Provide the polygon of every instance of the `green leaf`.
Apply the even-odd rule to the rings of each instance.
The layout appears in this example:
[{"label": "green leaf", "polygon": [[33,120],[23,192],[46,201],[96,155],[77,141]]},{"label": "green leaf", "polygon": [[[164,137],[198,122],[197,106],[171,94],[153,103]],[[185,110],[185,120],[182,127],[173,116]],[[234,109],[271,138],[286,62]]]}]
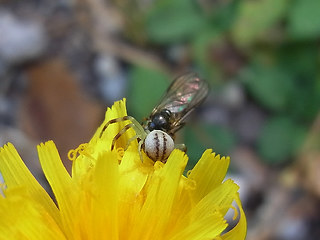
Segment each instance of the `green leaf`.
[{"label": "green leaf", "polygon": [[221,31],[225,31],[229,29],[232,25],[233,24],[238,12],[240,4],[241,4],[241,0],[234,0],[232,1],[222,1],[215,3],[217,4],[212,4],[211,9],[206,9],[206,13],[209,12],[210,16],[209,15],[210,26],[211,28],[218,29]]},{"label": "green leaf", "polygon": [[207,29],[207,31],[203,31],[197,35],[194,39],[192,43],[192,52],[195,63],[199,69],[203,72],[208,73],[206,74],[211,75],[210,78],[211,79],[215,81],[220,78],[217,77],[219,69],[214,65],[212,64],[212,60],[210,60],[210,49],[213,45],[218,44],[222,41],[219,38],[220,34],[213,29]]},{"label": "green leaf", "polygon": [[317,44],[307,43],[300,43],[298,44],[290,44],[278,51],[279,59],[278,57],[279,62],[278,66],[293,75],[294,83],[294,89],[291,96],[289,105],[286,112],[291,116],[300,121],[306,122],[310,124],[316,116],[320,108],[320,86],[318,70],[318,48]]},{"label": "green leaf", "polygon": [[248,45],[255,41],[263,32],[267,30],[280,20],[284,16],[287,9],[288,4],[288,0],[246,0],[241,2],[238,18],[235,20],[235,24],[233,28],[233,36],[235,41],[240,45]]},{"label": "green leaf", "polygon": [[184,144],[186,145],[187,149],[187,154],[189,158],[188,164],[187,165],[186,170],[188,170],[192,169],[200,158],[202,154],[206,149],[205,142],[204,144],[203,139],[199,139],[199,135],[196,133],[195,129],[191,128],[188,124],[182,130],[184,138]]},{"label": "green leaf", "polygon": [[255,64],[248,68],[247,70],[243,72],[241,77],[244,81],[253,97],[257,99],[261,104],[270,109],[278,111],[283,110],[287,107],[292,93],[294,88],[294,84],[293,79],[291,74],[283,69],[275,66],[271,66],[261,65]]},{"label": "green leaf", "polygon": [[284,117],[274,117],[267,122],[263,129],[259,139],[258,140],[258,150],[260,154],[264,160],[271,164],[279,164],[284,162],[294,155],[304,140],[306,132],[305,129],[293,122],[290,118]]},{"label": "green leaf", "polygon": [[291,36],[297,39],[303,39],[312,38],[314,39],[320,36],[320,0],[296,0],[292,2],[291,8],[289,13],[288,24],[289,32]]},{"label": "green leaf", "polygon": [[319,66],[318,59],[318,51],[319,47],[316,42],[307,42],[303,43],[288,44],[283,47],[277,51],[277,55],[279,63],[282,67],[299,76],[303,75],[309,78],[317,75],[318,67]]},{"label": "green leaf", "polygon": [[194,2],[190,0],[179,0],[175,1],[162,1],[162,4],[157,5],[157,6],[151,13],[147,19],[147,32],[151,40],[158,43],[170,43],[185,40],[191,37],[196,35],[198,31],[202,30],[202,27],[206,25],[206,20],[203,15],[199,8],[197,8]]},{"label": "green leaf", "polygon": [[234,134],[228,129],[224,127],[220,126],[214,126],[206,124],[202,124],[201,126],[194,127],[190,127],[191,123],[185,127],[184,137],[185,135],[185,143],[188,151],[187,151],[190,161],[189,166],[193,165],[201,156],[205,149],[210,148],[215,152],[224,156],[229,155],[231,150],[234,146],[236,141]]},{"label": "green leaf", "polygon": [[170,82],[169,77],[161,72],[136,66],[131,70],[130,75],[129,91],[128,103],[130,111],[132,111],[134,116],[137,120],[141,120],[145,117],[148,117],[152,110],[159,101],[161,97],[165,92]]},{"label": "green leaf", "polygon": [[309,81],[311,79],[301,79],[301,84],[297,85],[293,94],[291,98],[291,101],[288,113],[293,117],[298,120],[302,121],[305,123],[311,124],[319,112],[320,106],[320,92],[319,79],[318,81],[314,78]]},{"label": "green leaf", "polygon": [[231,132],[231,130],[225,127],[221,126],[204,125],[204,129],[205,131],[209,136],[212,142],[212,145],[207,145],[207,148],[212,148],[214,152],[215,152],[224,156],[229,155],[231,150],[234,146],[236,141],[235,135]]}]

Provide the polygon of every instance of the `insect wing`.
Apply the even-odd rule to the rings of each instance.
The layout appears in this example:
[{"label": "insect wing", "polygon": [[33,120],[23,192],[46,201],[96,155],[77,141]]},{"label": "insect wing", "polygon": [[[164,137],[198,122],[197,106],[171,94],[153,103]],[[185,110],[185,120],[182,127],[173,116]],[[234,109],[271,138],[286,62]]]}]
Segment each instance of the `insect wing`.
[{"label": "insect wing", "polygon": [[153,110],[152,114],[153,114],[163,109],[169,109],[173,115],[174,121],[174,126],[180,125],[188,114],[197,106],[203,102],[207,95],[209,90],[209,87],[207,82],[201,79],[194,73],[187,73],[175,79],[169,87],[166,93],[162,99],[159,105]]}]

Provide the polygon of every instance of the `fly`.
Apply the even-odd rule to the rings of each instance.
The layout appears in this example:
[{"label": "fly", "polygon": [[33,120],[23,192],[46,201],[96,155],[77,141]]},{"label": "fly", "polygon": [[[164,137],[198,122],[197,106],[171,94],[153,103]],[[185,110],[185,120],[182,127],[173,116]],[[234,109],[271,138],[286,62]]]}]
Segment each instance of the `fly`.
[{"label": "fly", "polygon": [[207,82],[200,78],[194,73],[187,73],[177,78],[173,81],[157,106],[153,110],[144,123],[140,124],[137,120],[130,116],[126,116],[110,120],[103,128],[100,134],[100,138],[105,130],[110,124],[127,120],[132,121],[122,129],[120,131],[114,138],[111,147],[111,151],[114,148],[116,140],[122,136],[128,129],[133,128],[137,132],[135,136],[128,140],[127,148],[130,144],[132,140],[139,139],[139,149],[140,158],[142,159],[141,149],[154,161],[160,161],[165,162],[168,157],[174,148],[185,150],[184,144],[174,144],[174,136],[176,132],[184,126],[186,117],[198,106],[204,101],[209,91],[209,87]]}]

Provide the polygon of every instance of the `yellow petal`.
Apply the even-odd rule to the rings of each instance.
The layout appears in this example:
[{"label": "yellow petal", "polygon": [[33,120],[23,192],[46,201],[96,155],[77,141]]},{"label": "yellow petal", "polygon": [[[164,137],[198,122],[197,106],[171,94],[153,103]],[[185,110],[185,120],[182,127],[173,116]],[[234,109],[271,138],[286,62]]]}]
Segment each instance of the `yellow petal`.
[{"label": "yellow petal", "polygon": [[73,183],[70,176],[62,163],[58,152],[55,145],[52,141],[49,141],[44,144],[40,144],[37,148],[38,150],[39,158],[42,168],[56,198],[59,208],[64,229],[70,240],[74,237],[71,237],[75,231],[76,224],[74,223],[75,210],[73,207],[75,203],[75,193],[78,191],[77,188]]},{"label": "yellow petal", "polygon": [[95,167],[94,171],[93,180],[93,184],[94,202],[91,214],[92,215],[93,231],[93,239],[99,239],[114,240],[118,239],[118,211],[119,189],[119,173],[117,155],[113,152],[108,151],[103,154],[98,160]]},{"label": "yellow petal", "polygon": [[140,212],[135,214],[136,222],[133,226],[136,226],[132,229],[132,236],[128,239],[165,239],[164,235],[170,219],[172,207],[178,188],[181,176],[187,162],[187,156],[179,150],[174,150],[168,159],[166,164],[158,169],[156,169],[151,178],[147,183],[146,196],[145,202]]},{"label": "yellow petal", "polygon": [[[190,207],[190,212],[178,218],[174,231],[178,232],[183,230],[186,226],[190,226],[194,224],[198,224],[200,222],[206,221],[212,218],[213,213],[217,213],[221,216],[224,216],[231,205],[239,188],[232,180],[228,180],[216,188],[207,195],[202,199],[194,206]],[[227,225],[222,217],[220,219],[221,221],[219,227],[220,231],[219,234],[225,229],[220,229],[222,226],[226,227]],[[215,218],[215,224],[217,221]],[[214,227],[212,230],[215,231]],[[213,235],[216,233],[212,233]],[[210,234],[210,232],[207,233]]]},{"label": "yellow petal", "polygon": [[149,175],[153,170],[153,165],[148,166],[144,163],[141,162],[138,152],[132,147],[130,147],[125,153],[123,157],[119,166],[120,179],[119,182],[120,189],[119,190],[119,239],[129,239],[130,232],[127,227],[136,225],[133,223],[135,214],[139,213],[144,202],[145,195],[141,194],[146,183]]},{"label": "yellow petal", "polygon": [[243,240],[246,238],[247,228],[247,223],[245,214],[243,210],[241,202],[239,196],[239,194],[238,193],[235,200],[239,208],[240,212],[240,217],[239,221],[235,227],[231,230],[222,236],[221,239],[226,240]]},{"label": "yellow petal", "polygon": [[[103,129],[110,120],[127,116],[126,105],[125,107],[126,99],[115,102],[113,106],[107,109],[104,121],[99,127],[90,141],[86,146],[85,152],[88,153],[85,155],[81,154],[77,159],[73,161],[72,176],[80,176],[86,173],[88,169],[94,165],[100,154],[111,149],[111,144],[114,138],[124,126],[130,123],[130,120],[125,121],[121,121],[116,123],[110,124],[104,131],[101,137],[100,136]],[[135,135],[134,129],[130,128],[116,141],[116,148],[119,147],[125,148],[129,139]],[[137,147],[137,141],[132,141],[131,145]]]},{"label": "yellow petal", "polygon": [[37,181],[25,165],[21,158],[12,144],[9,143],[0,149],[0,171],[4,178],[6,186],[9,188],[22,187],[27,189],[28,194],[31,199],[39,204],[45,208],[47,212],[51,215],[58,225],[62,226],[58,210],[56,206],[50,197],[47,193]]},{"label": "yellow petal", "polygon": [[[125,153],[123,157],[119,166],[119,170],[121,175],[120,181],[121,189],[121,195],[123,200],[131,200],[129,196],[135,196],[140,193],[146,182],[149,172],[151,175],[151,168],[153,171],[153,166],[146,167],[142,162],[137,151],[135,151],[130,147]],[[129,199],[125,199],[128,197]]]},{"label": "yellow petal", "polygon": [[27,239],[38,240],[44,239],[53,240],[57,239],[61,240],[66,239],[56,222],[43,206],[29,197],[26,188],[11,188],[6,190],[5,191],[5,198],[0,196],[0,239]]},{"label": "yellow petal", "polygon": [[171,237],[167,239],[171,240],[211,240],[218,236],[227,226],[226,222],[225,221],[221,215],[217,213],[216,213],[205,217],[198,221],[195,221],[185,226],[181,231],[177,231],[177,234],[171,238]]},{"label": "yellow petal", "polygon": [[200,215],[205,215],[215,210],[217,210],[224,216],[227,212],[236,196],[237,192],[239,188],[233,181],[229,179],[217,187],[198,202],[198,203],[193,209],[195,216],[200,217],[202,216]]},{"label": "yellow petal", "polygon": [[[115,102],[113,106],[107,109],[104,122],[100,126],[95,133],[93,137],[89,143],[96,143],[99,150],[105,151],[110,149],[113,138],[119,133],[121,129],[123,129],[125,125],[131,123],[129,120],[117,122],[109,125],[104,131],[101,138],[105,141],[99,141],[100,135],[103,129],[107,123],[111,120],[122,117],[127,116],[126,105],[125,107],[126,99]],[[128,139],[135,135],[134,129],[130,128],[118,139],[116,143],[117,147],[125,148],[127,143]],[[135,145],[137,146],[136,140]]]},{"label": "yellow petal", "polygon": [[196,184],[196,189],[194,195],[194,201],[196,202],[203,198],[206,195],[213,189],[221,183],[225,176],[229,165],[230,161],[229,157],[225,158],[225,157],[220,158],[220,155],[215,156],[215,155],[210,148],[204,152],[202,156],[196,165],[189,173],[188,178],[195,180]]}]

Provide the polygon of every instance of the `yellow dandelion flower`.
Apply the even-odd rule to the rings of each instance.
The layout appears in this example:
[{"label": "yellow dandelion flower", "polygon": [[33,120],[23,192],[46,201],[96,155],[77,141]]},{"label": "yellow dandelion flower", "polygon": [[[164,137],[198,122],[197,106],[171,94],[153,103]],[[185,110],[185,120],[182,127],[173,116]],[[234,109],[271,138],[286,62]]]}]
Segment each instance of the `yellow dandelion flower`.
[{"label": "yellow dandelion flower", "polygon": [[[109,150],[113,138],[126,123],[122,122],[110,125],[100,139],[99,135],[105,123],[109,120],[126,115],[125,101],[120,101],[115,103],[113,107],[106,112],[106,119],[89,143],[80,145],[77,149],[70,151],[69,158],[73,160],[72,177],[68,174],[61,161],[58,151],[52,141],[47,142],[38,146],[39,159],[44,173],[50,185],[55,196],[56,204],[49,196],[32,175],[23,162],[13,145],[9,143],[0,150],[0,170],[5,182],[1,187],[0,196],[0,239],[73,239],[98,239],[119,240],[123,239],[138,240],[198,240],[213,239],[240,240],[245,239],[246,231],[246,220],[238,194],[239,187],[230,179],[223,182],[229,163],[229,158],[217,156],[210,150],[205,151],[196,166],[184,177],[183,172],[188,159],[185,153],[179,150],[174,150],[165,164],[148,160],[141,162],[136,142],[132,143],[128,149],[124,151],[127,140],[135,134],[131,129],[117,140],[114,152]],[[236,226],[226,231],[228,224],[224,217],[229,209],[233,209],[238,214]],[[232,206],[233,201],[237,204],[238,208]]]}]

